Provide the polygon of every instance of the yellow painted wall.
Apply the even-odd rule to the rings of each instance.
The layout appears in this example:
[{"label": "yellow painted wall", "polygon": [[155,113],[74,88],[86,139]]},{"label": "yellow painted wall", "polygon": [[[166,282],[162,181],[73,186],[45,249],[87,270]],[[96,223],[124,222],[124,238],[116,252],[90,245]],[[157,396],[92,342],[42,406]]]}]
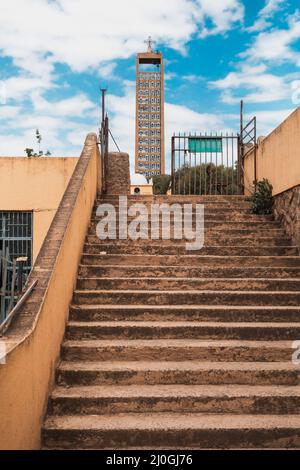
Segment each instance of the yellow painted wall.
[{"label": "yellow painted wall", "polygon": [[16,157],[0,157],[0,210],[15,211],[33,211],[33,263],[37,256],[54,216],[78,160],[78,158],[67,158],[45,157],[38,158]]},{"label": "yellow painted wall", "polygon": [[149,184],[145,185],[131,185],[131,195],[135,195],[134,191],[136,187],[140,188],[141,193],[139,194],[142,195],[147,195],[145,196],[153,195],[153,185]]},{"label": "yellow painted wall", "polygon": [[[39,283],[31,296],[26,302],[2,342],[6,346],[7,352],[6,365],[0,365],[0,449],[12,450],[39,449],[41,445],[41,428],[47,404],[49,391],[53,385],[55,368],[58,360],[71,300],[76,283],[78,267],[96,195],[101,188],[101,167],[96,134],[90,134],[87,138],[82,157],[89,161],[85,172],[79,179],[78,172],[71,181],[72,186],[66,193],[68,202],[68,195],[76,194],[76,200],[72,207],[68,204],[61,206],[63,213],[58,211],[51,227],[53,233],[45,243],[53,245],[51,257],[54,267],[49,278],[47,278],[47,252],[43,253],[43,246],[30,277],[30,283],[37,279]],[[44,272],[48,281],[44,286]],[[66,228],[59,219],[62,215]],[[39,294],[40,288],[44,290]]]},{"label": "yellow painted wall", "polygon": [[[300,107],[298,107],[285,121],[270,134],[258,145],[257,154],[257,181],[267,177],[273,186],[273,194],[274,196],[300,184]],[[245,192],[248,196],[253,187],[254,173],[254,157],[252,152],[245,160]]]}]

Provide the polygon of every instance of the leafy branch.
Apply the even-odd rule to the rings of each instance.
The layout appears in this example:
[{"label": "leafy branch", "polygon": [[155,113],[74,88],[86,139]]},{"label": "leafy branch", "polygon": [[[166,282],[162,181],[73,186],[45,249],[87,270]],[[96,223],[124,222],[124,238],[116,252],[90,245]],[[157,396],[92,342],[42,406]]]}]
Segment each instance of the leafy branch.
[{"label": "leafy branch", "polygon": [[49,150],[45,153],[41,150],[42,135],[41,134],[37,128],[35,135],[36,140],[38,145],[38,152],[35,152],[34,149],[30,148],[26,148],[25,151],[26,154],[28,158],[34,157],[51,156],[51,154]]}]

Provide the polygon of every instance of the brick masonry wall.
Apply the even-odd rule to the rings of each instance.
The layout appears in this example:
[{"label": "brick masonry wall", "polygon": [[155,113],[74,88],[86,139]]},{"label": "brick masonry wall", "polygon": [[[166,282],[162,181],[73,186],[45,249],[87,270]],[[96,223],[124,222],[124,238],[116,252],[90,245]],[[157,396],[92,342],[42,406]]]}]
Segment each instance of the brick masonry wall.
[{"label": "brick masonry wall", "polygon": [[107,161],[106,174],[106,194],[111,195],[130,195],[130,170],[129,155],[125,153],[109,153]]},{"label": "brick masonry wall", "polygon": [[295,244],[300,248],[300,185],[297,186],[278,195],[274,197],[274,213],[276,220],[280,220],[288,235],[292,237]]}]

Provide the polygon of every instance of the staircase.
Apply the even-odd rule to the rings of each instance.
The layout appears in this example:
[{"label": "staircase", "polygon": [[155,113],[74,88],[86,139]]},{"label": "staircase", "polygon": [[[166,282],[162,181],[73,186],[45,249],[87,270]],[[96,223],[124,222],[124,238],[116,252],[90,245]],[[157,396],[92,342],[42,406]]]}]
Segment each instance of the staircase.
[{"label": "staircase", "polygon": [[[61,361],[56,370],[56,385],[50,397],[47,416],[43,428],[43,446],[47,449],[120,449],[275,448],[300,448],[300,366],[292,364],[292,342],[300,339],[300,258],[297,250],[272,216],[251,215],[249,204],[243,196],[178,197],[171,202],[205,204],[205,248],[199,252],[185,252],[185,241],[152,240],[100,242],[95,231],[97,220],[94,211],[87,237],[61,354]],[[118,205],[118,198],[107,197],[105,201]],[[153,199],[145,197],[138,200],[150,205]],[[168,202],[168,197],[157,197],[154,202]]]}]

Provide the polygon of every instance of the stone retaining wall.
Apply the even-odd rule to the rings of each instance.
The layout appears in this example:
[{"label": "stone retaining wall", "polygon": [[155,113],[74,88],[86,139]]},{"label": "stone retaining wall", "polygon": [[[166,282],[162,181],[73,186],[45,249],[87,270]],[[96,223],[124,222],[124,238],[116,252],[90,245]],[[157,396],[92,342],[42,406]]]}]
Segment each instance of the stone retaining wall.
[{"label": "stone retaining wall", "polygon": [[130,195],[130,170],[129,155],[125,153],[109,153],[106,166],[106,195]]},{"label": "stone retaining wall", "polygon": [[300,250],[300,185],[297,186],[278,195],[274,197],[274,213],[276,220],[280,220],[288,235],[292,237],[295,244],[297,244]]}]

